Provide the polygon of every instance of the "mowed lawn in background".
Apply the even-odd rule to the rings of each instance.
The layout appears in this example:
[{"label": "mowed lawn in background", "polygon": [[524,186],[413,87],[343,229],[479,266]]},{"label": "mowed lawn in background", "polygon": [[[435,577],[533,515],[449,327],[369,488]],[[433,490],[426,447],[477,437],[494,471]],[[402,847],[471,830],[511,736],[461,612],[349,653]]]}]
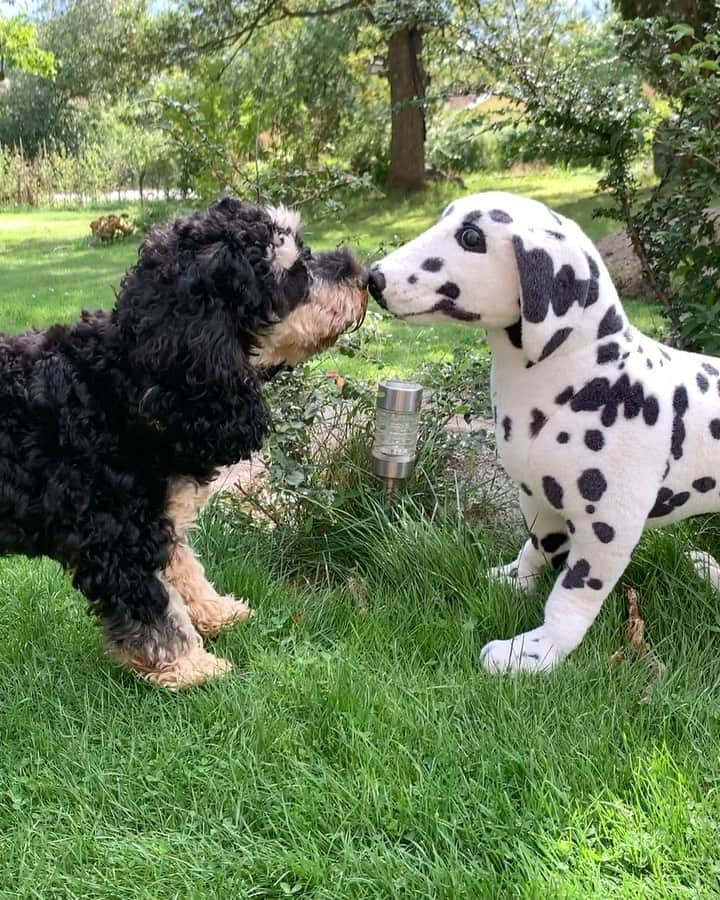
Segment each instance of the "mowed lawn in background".
[{"label": "mowed lawn in background", "polygon": [[[638,589],[651,642],[667,669],[659,680],[640,657],[610,667],[610,656],[624,643],[624,591],[616,589],[583,646],[561,668],[546,677],[492,678],[478,669],[477,650],[488,640],[537,625],[551,576],[530,599],[487,581],[486,568],[515,551],[518,537],[442,516],[431,518],[401,495],[389,510],[371,487],[321,536],[236,528],[217,508],[204,517],[194,539],[220,589],[250,598],[258,616],[220,637],[214,647],[237,665],[230,678],[178,695],[163,693],[118,670],[102,655],[99,634],[65,575],[50,560],[0,560],[0,898],[176,898],[458,898],[712,898],[720,896],[720,653],[720,606],[711,590],[694,576],[682,553],[688,540],[717,554],[720,542],[709,524],[693,524],[645,536],[623,581]],[[0,328],[15,330],[73,317],[81,306],[107,305],[136,248],[130,243],[107,248],[87,248],[88,212],[0,213]],[[415,201],[354,204],[334,222],[308,222],[308,236],[317,247],[349,237],[370,255],[382,241],[407,240],[431,223],[455,190],[443,187]],[[523,179],[468,179],[468,189],[498,185],[535,194],[594,228],[591,176],[564,173]],[[371,349],[385,360],[399,345],[408,346],[388,367],[410,373],[425,353],[447,353],[479,334],[468,329],[413,329],[386,323]],[[632,313],[646,328],[651,306],[635,307]],[[321,365],[360,363],[340,356],[323,358]],[[356,372],[375,378],[369,362]]]},{"label": "mowed lawn in background", "polygon": [[[0,270],[1,276],[0,331],[17,331],[72,319],[80,309],[111,306],[122,276],[137,256],[137,240],[131,239],[109,246],[97,247],[90,242],[89,222],[101,212],[96,210],[0,211]],[[437,220],[445,205],[458,195],[491,189],[514,191],[536,197],[579,221],[594,239],[616,230],[616,223],[608,219],[593,217],[593,212],[603,201],[593,194],[597,176],[590,171],[550,171],[529,176],[485,175],[467,176],[464,188],[454,184],[434,184],[421,198],[399,199],[385,196],[372,200],[353,199],[338,213],[305,212],[305,238],[312,248],[327,249],[344,243],[357,248],[366,262],[420,234]],[[455,349],[478,344],[478,332],[459,325],[409,326],[386,319],[380,324],[373,319],[366,335],[359,331],[356,342],[365,356],[351,359],[332,351],[319,362],[347,374],[371,379],[393,375],[412,375],[419,359],[438,361],[448,357]],[[660,317],[653,305],[629,300],[628,309],[637,325],[649,331],[660,328]],[[381,365],[368,364],[364,358],[381,360]]]}]

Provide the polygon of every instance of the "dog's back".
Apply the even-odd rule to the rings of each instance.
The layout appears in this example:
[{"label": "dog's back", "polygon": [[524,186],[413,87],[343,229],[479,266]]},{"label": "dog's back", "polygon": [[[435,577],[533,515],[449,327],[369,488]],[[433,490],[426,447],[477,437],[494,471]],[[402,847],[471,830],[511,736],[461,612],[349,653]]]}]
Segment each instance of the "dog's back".
[{"label": "dog's back", "polygon": [[80,519],[85,513],[87,490],[97,470],[103,468],[110,453],[117,460],[120,438],[116,422],[110,426],[114,405],[108,379],[91,364],[93,344],[107,345],[102,336],[110,318],[104,313],[86,315],[74,326],[54,326],[45,331],[33,331],[17,336],[0,335],[0,530],[0,554],[19,552],[29,555],[49,554],[68,562],[74,548],[64,545],[64,536],[76,531],[69,519]]}]

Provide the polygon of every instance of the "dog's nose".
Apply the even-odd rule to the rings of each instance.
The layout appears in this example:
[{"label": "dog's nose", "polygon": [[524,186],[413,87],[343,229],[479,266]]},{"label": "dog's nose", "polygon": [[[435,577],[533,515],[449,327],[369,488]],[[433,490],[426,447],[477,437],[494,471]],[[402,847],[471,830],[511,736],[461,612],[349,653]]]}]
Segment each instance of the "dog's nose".
[{"label": "dog's nose", "polygon": [[386,286],[386,281],[385,277],[379,269],[374,269],[369,272],[368,279],[368,289],[370,294],[377,303],[384,308],[387,308],[383,297],[383,292]]}]

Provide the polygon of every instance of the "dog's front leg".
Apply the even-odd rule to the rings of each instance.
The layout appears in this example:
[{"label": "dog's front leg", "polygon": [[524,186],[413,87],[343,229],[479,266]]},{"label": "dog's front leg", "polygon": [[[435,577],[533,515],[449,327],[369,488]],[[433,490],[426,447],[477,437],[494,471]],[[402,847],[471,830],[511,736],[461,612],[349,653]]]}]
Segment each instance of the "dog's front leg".
[{"label": "dog's front leg", "polygon": [[207,502],[210,492],[209,487],[200,485],[192,479],[177,479],[169,486],[166,514],[172,525],[176,540],[170,551],[168,563],[163,576],[177,591],[184,600],[192,624],[202,635],[215,636],[223,629],[251,617],[253,612],[247,604],[232,597],[220,595],[207,578],[203,566],[187,542],[188,531],[192,528],[199,513]]},{"label": "dog's front leg", "polygon": [[[115,546],[93,547],[77,565],[74,574],[74,584],[90,601],[91,609],[101,620],[108,653],[152,683],[172,689],[187,687],[224,674],[232,668],[230,663],[205,651],[200,636],[194,627],[180,594],[160,573],[146,568],[149,559],[162,555],[162,544],[152,550],[145,544],[138,544],[131,548],[121,549]],[[141,548],[144,552],[142,560],[136,555]]]},{"label": "dog's front leg", "polygon": [[164,573],[165,577],[182,596],[191,622],[200,634],[208,636],[215,636],[223,629],[250,618],[254,611],[244,602],[233,597],[220,595],[207,578],[203,567],[190,546],[183,541],[175,544],[171,551],[169,564]]},{"label": "dog's front leg", "polygon": [[495,673],[535,672],[550,670],[578,646],[599,612],[605,599],[620,578],[641,535],[644,522],[630,523],[624,521],[622,533],[604,522],[593,522],[586,519],[577,525],[575,533],[570,536],[570,550],[565,568],[560,572],[546,603],[544,623],[540,627],[507,640],[495,640],[486,645],[481,652],[482,665],[489,671]]}]

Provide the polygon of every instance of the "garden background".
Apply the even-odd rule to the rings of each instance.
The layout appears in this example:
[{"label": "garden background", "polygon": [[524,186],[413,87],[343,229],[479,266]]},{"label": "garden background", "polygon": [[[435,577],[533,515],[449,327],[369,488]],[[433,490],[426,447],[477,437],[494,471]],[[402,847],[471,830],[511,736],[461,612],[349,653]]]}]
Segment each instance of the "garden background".
[{"label": "garden background", "polygon": [[[249,598],[258,616],[218,638],[218,651],[237,665],[231,677],[181,695],[162,693],[119,671],[102,655],[99,634],[67,577],[51,560],[0,559],[0,896],[93,898],[716,897],[720,894],[717,836],[720,823],[720,605],[683,557],[688,544],[720,553],[717,521],[711,517],[647,535],[582,648],[547,678],[491,678],[478,668],[477,651],[490,638],[513,634],[538,621],[551,576],[530,599],[487,581],[487,567],[510,558],[522,537],[511,491],[496,465],[488,401],[489,358],[482,331],[461,326],[413,327],[394,323],[372,304],[366,322],[327,353],[268,387],[276,427],[254,478],[217,494],[193,538],[220,588]],[[298,205],[311,247],[355,246],[368,262],[429,227],[453,196],[501,188],[535,196],[579,222],[606,252],[633,322],[677,345],[719,354],[720,8],[716,3],[621,0],[611,6],[544,0],[384,2],[380,0],[183,0],[41,0],[24,5],[0,3],[0,330],[14,332],[74,318],[83,307],[108,307],[148,228],[231,190],[248,201]],[[416,476],[389,499],[371,474],[372,407],[377,380],[388,375],[417,378],[428,388]],[[653,657],[625,644],[628,586],[637,591]],[[124,212],[133,234],[107,241],[91,235],[91,221]]]}]

